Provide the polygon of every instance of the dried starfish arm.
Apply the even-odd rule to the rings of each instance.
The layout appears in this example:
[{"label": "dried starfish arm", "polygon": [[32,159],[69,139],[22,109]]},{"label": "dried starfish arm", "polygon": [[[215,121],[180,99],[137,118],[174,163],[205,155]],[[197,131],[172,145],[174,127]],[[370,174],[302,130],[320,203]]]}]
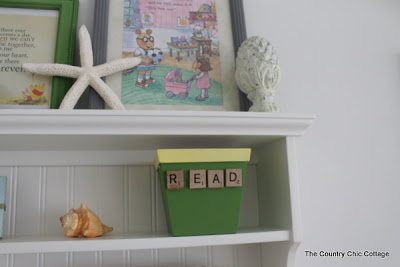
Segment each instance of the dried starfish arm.
[{"label": "dried starfish arm", "polygon": [[95,72],[99,77],[103,77],[108,75],[114,73],[128,69],[136,66],[140,63],[141,59],[136,57],[134,58],[127,58],[114,60],[101,65],[96,66],[93,68]]},{"label": "dried starfish arm", "polygon": [[85,90],[89,84],[89,79],[88,75],[85,74],[80,76],[67,93],[64,98],[60,106],[60,109],[73,109],[75,106],[79,98]]},{"label": "dried starfish arm", "polygon": [[79,44],[80,50],[80,54],[81,66],[84,68],[92,68],[93,66],[93,57],[92,44],[90,36],[87,30],[86,26],[83,25],[80,30],[79,33],[79,39],[80,43]]},{"label": "dried starfish arm", "polygon": [[52,76],[59,76],[73,78],[78,78],[82,73],[82,68],[79,67],[62,64],[42,64],[26,63],[22,65],[23,68],[28,71],[36,74]]},{"label": "dried starfish arm", "polygon": [[124,110],[125,108],[121,102],[118,97],[106,83],[98,76],[93,75],[90,80],[90,84],[93,88],[104,100],[110,107],[110,108],[118,110]]}]

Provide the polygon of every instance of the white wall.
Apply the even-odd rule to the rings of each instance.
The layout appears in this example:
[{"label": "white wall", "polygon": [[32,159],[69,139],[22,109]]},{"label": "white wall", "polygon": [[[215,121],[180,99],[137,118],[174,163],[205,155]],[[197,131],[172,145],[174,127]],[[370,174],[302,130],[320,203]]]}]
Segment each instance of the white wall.
[{"label": "white wall", "polygon": [[[399,210],[400,142],[400,0],[305,0],[301,1],[279,0],[244,0],[248,36],[258,35],[266,38],[273,44],[280,56],[283,71],[281,84],[277,93],[279,106],[283,112],[315,113],[318,117],[314,125],[298,144],[298,165],[301,179],[300,184],[301,207],[303,228],[303,242],[297,253],[297,265],[302,267],[357,266],[400,266],[399,227],[400,214]],[[390,257],[386,259],[376,258],[313,258],[305,256],[305,250],[345,251],[350,250],[362,251],[367,250],[390,251]]]},{"label": "white wall", "polygon": [[[396,239],[400,236],[399,223],[400,213],[397,205],[400,201],[399,195],[400,157],[400,0],[306,0],[300,1],[278,0],[244,0],[248,36],[258,35],[270,40],[280,56],[283,77],[277,93],[277,102],[283,112],[312,113],[318,115],[316,122],[304,137],[300,138],[298,144],[298,166],[301,179],[300,184],[301,207],[303,228],[303,242],[297,252],[297,267],[357,266],[362,267],[374,266],[387,267],[400,266],[400,248]],[[354,250],[388,251],[391,255],[386,259],[362,257],[357,258],[305,257],[305,250],[332,252]],[[93,1],[81,0],[80,24],[85,23],[91,28],[90,5]]]}]

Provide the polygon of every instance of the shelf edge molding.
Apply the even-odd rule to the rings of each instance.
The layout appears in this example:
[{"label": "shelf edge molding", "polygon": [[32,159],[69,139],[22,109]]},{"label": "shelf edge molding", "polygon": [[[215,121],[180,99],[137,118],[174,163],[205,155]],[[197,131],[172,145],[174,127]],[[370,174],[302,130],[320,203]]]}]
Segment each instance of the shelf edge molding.
[{"label": "shelf edge molding", "polygon": [[0,110],[0,135],[128,135],[177,135],[220,135],[263,135],[298,136],[303,134],[315,119],[315,115],[306,115],[279,113],[230,112],[178,111],[147,111],[75,110],[70,111],[54,110]]}]

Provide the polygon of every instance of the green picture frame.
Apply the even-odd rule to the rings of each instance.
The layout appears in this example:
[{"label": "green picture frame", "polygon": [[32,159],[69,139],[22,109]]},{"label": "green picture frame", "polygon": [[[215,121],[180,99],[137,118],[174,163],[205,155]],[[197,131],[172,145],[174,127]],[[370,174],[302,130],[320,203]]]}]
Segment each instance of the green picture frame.
[{"label": "green picture frame", "polygon": [[[72,65],[74,60],[74,55],[76,34],[79,5],[79,0],[7,0],[5,1],[0,1],[0,7],[32,9],[57,10],[59,14],[57,32],[54,63],[67,64]],[[72,79],[63,77],[53,77],[50,104],[50,109],[58,109],[66,93],[72,85]]]}]

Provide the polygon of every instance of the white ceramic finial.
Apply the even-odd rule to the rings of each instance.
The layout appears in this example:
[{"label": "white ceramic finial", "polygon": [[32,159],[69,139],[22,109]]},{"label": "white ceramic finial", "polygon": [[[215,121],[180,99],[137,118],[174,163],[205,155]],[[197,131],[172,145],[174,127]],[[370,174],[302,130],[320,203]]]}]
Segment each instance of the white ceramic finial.
[{"label": "white ceramic finial", "polygon": [[248,99],[253,103],[249,111],[264,112],[277,112],[279,111],[274,102],[276,87],[278,86],[280,79],[280,68],[278,62],[278,57],[270,43],[262,37],[255,36],[246,40],[239,49],[236,61],[236,67],[235,78],[240,90],[247,94]]}]

